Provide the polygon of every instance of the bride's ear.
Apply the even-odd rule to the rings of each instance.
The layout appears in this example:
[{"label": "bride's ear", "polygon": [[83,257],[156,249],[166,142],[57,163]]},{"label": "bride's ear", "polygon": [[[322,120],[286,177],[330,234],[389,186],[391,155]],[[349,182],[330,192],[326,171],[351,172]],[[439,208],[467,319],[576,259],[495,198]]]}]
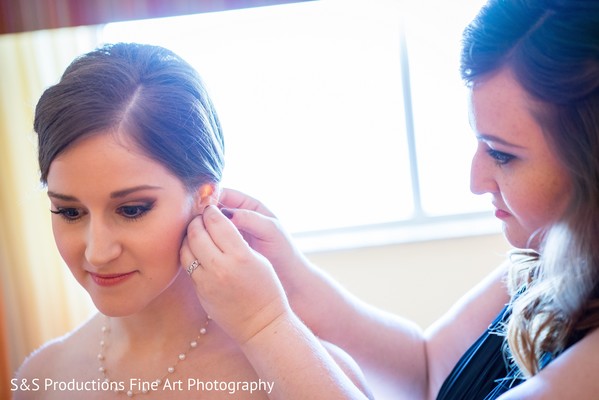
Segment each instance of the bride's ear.
[{"label": "bride's ear", "polygon": [[205,183],[200,186],[197,190],[195,194],[194,203],[196,214],[200,214],[206,206],[211,205],[218,205],[218,201],[220,193],[220,189],[217,183]]}]

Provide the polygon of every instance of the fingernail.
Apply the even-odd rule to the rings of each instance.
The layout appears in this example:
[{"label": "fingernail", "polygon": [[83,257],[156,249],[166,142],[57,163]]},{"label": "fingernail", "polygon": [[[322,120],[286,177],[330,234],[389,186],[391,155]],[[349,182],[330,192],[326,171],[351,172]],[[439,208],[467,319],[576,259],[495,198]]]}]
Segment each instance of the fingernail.
[{"label": "fingernail", "polygon": [[232,219],[233,217],[233,211],[229,209],[223,208],[222,207],[221,211],[225,217],[226,216],[228,219]]}]

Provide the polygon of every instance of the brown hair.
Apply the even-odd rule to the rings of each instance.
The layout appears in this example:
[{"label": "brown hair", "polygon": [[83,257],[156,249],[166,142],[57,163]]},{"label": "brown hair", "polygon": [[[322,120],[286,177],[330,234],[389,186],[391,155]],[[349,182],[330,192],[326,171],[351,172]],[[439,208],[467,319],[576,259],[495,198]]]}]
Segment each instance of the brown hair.
[{"label": "brown hair", "polygon": [[198,73],[188,63],[172,52],[161,47],[131,43],[119,43],[104,46],[77,58],[68,66],[58,83],[45,91],[38,102],[35,113],[34,128],[38,135],[38,152],[42,183],[46,183],[49,169],[54,158],[66,149],[79,138],[112,128],[123,127],[142,150],[173,173],[190,189],[196,188],[203,183],[220,181],[224,164],[224,142],[218,117]]}]

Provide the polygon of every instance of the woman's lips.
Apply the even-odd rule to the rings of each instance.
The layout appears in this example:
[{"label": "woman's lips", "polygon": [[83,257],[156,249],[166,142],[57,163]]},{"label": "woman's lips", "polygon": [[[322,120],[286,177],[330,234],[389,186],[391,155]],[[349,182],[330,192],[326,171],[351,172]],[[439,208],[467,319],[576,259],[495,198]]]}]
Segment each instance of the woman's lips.
[{"label": "woman's lips", "polygon": [[104,287],[116,285],[123,282],[133,275],[136,271],[132,271],[132,272],[116,274],[102,274],[90,273],[91,276],[95,283],[99,285]]},{"label": "woman's lips", "polygon": [[505,219],[509,217],[510,215],[509,213],[505,211],[500,209],[496,209],[495,213],[495,217],[499,219]]}]

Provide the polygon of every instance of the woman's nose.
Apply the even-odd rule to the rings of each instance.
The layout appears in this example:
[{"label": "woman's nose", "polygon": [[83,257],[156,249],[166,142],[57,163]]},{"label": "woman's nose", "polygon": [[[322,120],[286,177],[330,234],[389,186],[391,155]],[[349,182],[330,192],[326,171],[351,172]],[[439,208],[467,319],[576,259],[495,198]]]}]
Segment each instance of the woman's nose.
[{"label": "woman's nose", "polygon": [[87,261],[94,266],[99,267],[108,263],[119,256],[121,252],[121,246],[116,236],[115,231],[111,226],[104,221],[91,218],[90,221],[87,234],[87,240],[85,254]]},{"label": "woman's nose", "polygon": [[486,154],[481,154],[481,152],[477,151],[472,159],[471,168],[470,189],[472,193],[479,195],[487,193],[496,193],[498,189],[497,183],[493,174],[493,168],[492,161],[487,159]]}]

